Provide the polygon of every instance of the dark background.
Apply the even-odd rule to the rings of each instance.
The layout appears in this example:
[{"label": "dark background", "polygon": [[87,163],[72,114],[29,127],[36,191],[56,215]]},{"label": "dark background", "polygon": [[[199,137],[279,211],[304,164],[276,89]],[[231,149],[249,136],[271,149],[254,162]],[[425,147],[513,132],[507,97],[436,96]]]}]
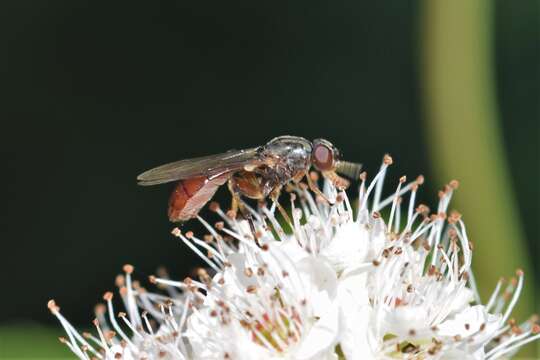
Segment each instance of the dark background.
[{"label": "dark background", "polygon": [[[428,181],[421,196],[434,204],[436,191],[442,184],[430,182],[433,177],[423,124],[419,52],[420,3],[413,1],[268,2],[92,1],[3,1],[0,6],[1,135],[1,273],[0,320],[9,323],[24,321],[54,322],[44,305],[53,296],[77,325],[92,319],[92,308],[105,290],[112,289],[114,277],[125,263],[135,264],[138,278],[143,278],[160,265],[166,265],[176,277],[184,277],[199,261],[169,234],[172,227],[165,216],[170,186],[138,188],[134,177],[151,166],[184,158],[262,144],[274,136],[285,134],[327,138],[340,147],[348,160],[363,162],[371,174],[375,171],[384,152],[394,155],[393,176],[425,174]],[[496,82],[504,144],[519,205],[519,220],[525,229],[532,258],[538,260],[539,180],[539,62],[537,3],[533,1],[508,2],[496,1],[494,25]],[[533,261],[536,279],[540,279],[539,264]],[[218,196],[225,202],[228,198],[223,190]]]}]

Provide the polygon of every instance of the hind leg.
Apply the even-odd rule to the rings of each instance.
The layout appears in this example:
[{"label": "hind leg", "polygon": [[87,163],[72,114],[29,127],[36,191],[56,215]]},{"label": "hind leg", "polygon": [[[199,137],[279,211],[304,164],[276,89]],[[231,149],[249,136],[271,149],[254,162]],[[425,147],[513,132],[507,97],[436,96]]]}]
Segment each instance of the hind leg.
[{"label": "hind leg", "polygon": [[251,198],[258,199],[262,199],[264,198],[258,181],[252,173],[248,173],[241,176],[229,179],[228,186],[232,196],[232,209],[235,213],[239,211],[246,220],[248,221],[253,238],[258,246],[261,246],[258,240],[258,237],[251,212],[246,207],[241,198],[243,194]]}]

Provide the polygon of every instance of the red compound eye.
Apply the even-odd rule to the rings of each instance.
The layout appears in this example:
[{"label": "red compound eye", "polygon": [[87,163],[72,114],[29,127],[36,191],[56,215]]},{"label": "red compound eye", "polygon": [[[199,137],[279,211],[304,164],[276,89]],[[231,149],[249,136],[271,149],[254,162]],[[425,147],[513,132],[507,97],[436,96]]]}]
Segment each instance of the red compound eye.
[{"label": "red compound eye", "polygon": [[334,161],[333,154],[332,150],[323,144],[319,144],[314,147],[312,154],[312,160],[316,168],[321,171],[325,171],[333,169]]}]

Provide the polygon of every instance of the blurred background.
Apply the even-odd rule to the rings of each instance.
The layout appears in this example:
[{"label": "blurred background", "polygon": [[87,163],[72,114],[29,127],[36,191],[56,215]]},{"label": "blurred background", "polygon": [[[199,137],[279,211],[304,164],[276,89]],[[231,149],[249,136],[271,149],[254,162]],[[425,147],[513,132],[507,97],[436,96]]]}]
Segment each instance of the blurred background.
[{"label": "blurred background", "polygon": [[[1,237],[0,358],[52,358],[71,357],[56,340],[63,333],[46,308],[47,299],[55,298],[68,318],[82,328],[90,326],[94,305],[105,291],[114,288],[114,278],[125,262],[136,265],[136,277],[144,279],[162,264],[181,279],[200,263],[192,253],[171,236],[165,210],[171,186],[139,188],[134,177],[145,169],[170,161],[262,144],[275,136],[285,134],[327,138],[338,146],[348,160],[364,163],[369,174],[376,172],[383,154],[392,153],[395,163],[386,190],[391,192],[399,175],[426,175],[421,201],[434,205],[437,190],[454,177],[462,181],[452,206],[462,213],[477,250],[473,266],[485,300],[500,276],[512,276],[517,266],[526,269],[526,289],[515,314],[519,321],[539,310],[540,268],[539,262],[540,72],[539,5],[533,0],[376,1],[289,2],[75,1],[8,0],[0,2],[1,83]],[[535,357],[535,344],[524,351],[522,356]],[[226,191],[219,191],[217,198],[228,202]],[[185,226],[197,230],[197,223]]]}]

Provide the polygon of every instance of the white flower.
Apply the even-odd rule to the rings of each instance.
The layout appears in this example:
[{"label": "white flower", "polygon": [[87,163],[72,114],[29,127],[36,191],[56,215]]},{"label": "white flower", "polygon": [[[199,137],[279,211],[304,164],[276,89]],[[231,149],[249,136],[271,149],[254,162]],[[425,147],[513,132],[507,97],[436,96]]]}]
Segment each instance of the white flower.
[{"label": "white flower", "polygon": [[[380,170],[368,185],[366,173],[361,175],[357,205],[353,207],[345,192],[338,191],[328,182],[324,184],[323,193],[333,204],[315,196],[302,184],[291,187],[291,215],[283,214],[292,232],[285,231],[276,215],[277,206],[250,208],[257,237],[255,242],[249,222],[237,219],[233,212],[225,213],[214,203],[210,207],[223,220],[213,226],[199,217],[209,234],[200,239],[192,233],[175,229],[172,233],[200,257],[207,267],[197,270],[197,277],[175,282],[162,274],[149,280],[168,294],[147,292],[141,285],[131,279],[132,266],[124,266],[125,275],[116,279],[126,313],[114,314],[112,292],[104,295],[105,305],[96,307],[96,335],[78,333],[63,316],[53,300],[48,307],[64,327],[68,337],[60,339],[80,358],[117,359],[343,359],[481,359],[492,360],[513,355],[520,346],[540,338],[540,329],[535,318],[518,325],[510,316],[523,286],[522,270],[505,287],[501,279],[487,303],[483,304],[477,292],[471,267],[473,253],[462,218],[456,211],[448,214],[447,209],[457,182],[452,182],[441,191],[438,207],[431,216],[426,205],[415,205],[416,193],[423,180],[421,176],[409,183],[402,176],[394,193],[382,200],[384,178],[392,159],[386,155]],[[386,222],[380,212],[388,214]]]}]

